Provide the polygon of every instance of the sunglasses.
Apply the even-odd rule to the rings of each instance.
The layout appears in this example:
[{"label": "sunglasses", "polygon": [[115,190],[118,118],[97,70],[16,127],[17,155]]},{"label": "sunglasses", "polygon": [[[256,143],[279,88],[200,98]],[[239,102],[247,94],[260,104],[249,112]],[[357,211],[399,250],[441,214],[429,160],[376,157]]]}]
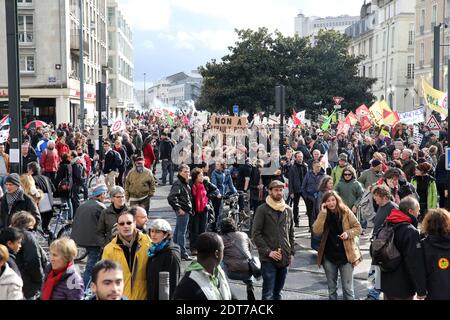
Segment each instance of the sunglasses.
[{"label": "sunglasses", "polygon": [[342,175],[347,176],[352,176],[352,174],[350,173],[345,173]]},{"label": "sunglasses", "polygon": [[133,222],[129,221],[125,222],[121,222],[117,224],[120,226],[124,226],[125,224],[130,225],[132,225]]}]

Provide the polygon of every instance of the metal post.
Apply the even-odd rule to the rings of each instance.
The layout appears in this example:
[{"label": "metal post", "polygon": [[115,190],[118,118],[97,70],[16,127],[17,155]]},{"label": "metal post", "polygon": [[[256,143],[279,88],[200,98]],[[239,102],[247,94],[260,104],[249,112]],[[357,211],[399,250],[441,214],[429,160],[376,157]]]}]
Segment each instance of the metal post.
[{"label": "metal post", "polygon": [[146,73],[144,73],[144,102],[143,109],[146,109]]},{"label": "metal post", "polygon": [[438,24],[440,25],[434,27],[434,45],[433,66],[433,86],[436,90],[440,90],[440,76],[439,78],[440,72],[440,32],[441,24]]},{"label": "metal post", "polygon": [[[103,120],[102,113],[107,111],[106,110],[106,84],[99,82],[96,85],[96,95],[97,99],[96,100],[98,116],[98,138],[99,142],[98,143],[99,146],[98,151],[98,155],[99,153],[101,159],[103,159]],[[106,118],[108,118],[108,115],[106,115]]]},{"label": "metal post", "polygon": [[[387,22],[387,36],[386,51],[385,76],[385,84],[384,82],[385,91],[384,100],[387,101],[388,101],[387,93],[387,89],[388,69],[389,48],[390,27],[390,26],[389,22],[388,24]],[[392,107],[391,105],[390,107]]]},{"label": "metal post", "polygon": [[284,146],[284,127],[285,105],[285,86],[281,85],[282,86],[276,86],[275,91],[275,96],[276,108],[280,113],[280,133],[279,150],[281,156],[285,153]]},{"label": "metal post", "polygon": [[22,175],[22,158],[20,154],[22,138],[21,100],[20,91],[19,57],[18,34],[17,7],[17,0],[5,0],[6,25],[7,47],[8,89],[8,102],[10,121],[10,158],[11,172],[16,172]]},{"label": "metal post", "polygon": [[84,129],[85,112],[84,89],[84,44],[83,23],[84,17],[83,13],[84,9],[84,0],[80,0],[80,27],[79,32],[80,50],[79,54],[80,54],[79,58],[80,90],[80,128],[82,132]]}]

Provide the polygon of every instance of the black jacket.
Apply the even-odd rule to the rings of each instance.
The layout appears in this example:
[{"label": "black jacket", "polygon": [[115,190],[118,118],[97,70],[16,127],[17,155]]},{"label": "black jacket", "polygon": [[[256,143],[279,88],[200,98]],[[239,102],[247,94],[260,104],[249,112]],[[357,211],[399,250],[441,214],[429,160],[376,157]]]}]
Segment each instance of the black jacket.
[{"label": "black jacket", "polygon": [[[61,162],[61,163],[58,169],[55,180],[55,185],[57,189],[59,187],[58,186],[63,179],[68,179],[70,186],[70,190],[72,189],[73,185],[72,169],[72,165],[68,161],[66,162]],[[70,192],[71,191],[62,193],[57,190],[57,195],[62,198],[70,198],[71,195]]]},{"label": "black jacket", "polygon": [[159,300],[159,273],[164,271],[169,272],[170,276],[169,284],[170,286],[169,296],[171,300],[180,278],[181,268],[181,256],[179,247],[171,241],[169,246],[156,253],[156,255],[148,258],[147,269],[147,292],[148,300]]},{"label": "black jacket", "polygon": [[174,145],[172,141],[165,139],[167,140],[161,140],[159,146],[159,159],[162,160],[166,159],[171,160],[171,155]]},{"label": "black jacket", "polygon": [[7,263],[11,269],[13,269],[20,278],[21,276],[21,275],[19,267],[17,266],[16,259],[16,254],[10,250],[8,250],[9,254],[9,258],[7,262]]},{"label": "black jacket", "polygon": [[21,197],[16,201],[12,205],[11,210],[9,210],[6,198],[6,194],[1,200],[0,209],[0,230],[7,227],[11,224],[11,219],[14,213],[21,211],[26,211],[31,213],[35,217],[36,221],[35,230],[40,225],[41,221],[41,216],[38,209],[36,205],[31,198],[31,197],[23,193]]},{"label": "black jacket", "polygon": [[113,171],[117,171],[118,169],[117,165],[116,167],[115,155],[115,151],[113,150],[109,150],[105,155],[103,171],[104,174],[107,174]]},{"label": "black jacket", "polygon": [[47,257],[45,252],[41,247],[31,232],[23,230],[24,237],[22,241],[22,249],[17,253],[16,262],[21,274],[23,282],[23,291],[25,298],[29,299],[39,292],[45,275],[45,269],[47,262]]},{"label": "black jacket", "polygon": [[178,212],[180,208],[187,213],[191,214],[193,210],[192,203],[192,195],[191,188],[188,183],[184,180],[185,179],[178,174],[178,180],[174,182],[167,198],[168,202],[174,211]]},{"label": "black jacket", "polygon": [[443,238],[436,236],[428,236],[421,241],[424,255],[427,284],[427,300],[450,300],[450,269],[449,265],[450,255],[450,237]]},{"label": "black jacket", "polygon": [[[420,237],[417,228],[418,223],[417,218],[409,214],[405,214],[394,208],[386,221],[396,224],[412,220],[412,223],[400,225],[395,229],[394,242],[396,247],[402,256],[402,260],[399,266],[395,271],[389,272],[385,272],[381,271],[381,290],[386,296],[397,298],[405,298],[413,296],[417,293],[422,296],[426,294],[426,289],[425,268],[422,249],[420,243]],[[392,219],[395,215],[398,219]]]},{"label": "black jacket", "polygon": [[288,178],[289,180],[289,193],[291,194],[296,193],[300,193],[301,191],[303,180],[307,173],[308,169],[307,165],[303,162],[300,164],[296,162],[294,162],[290,169]]},{"label": "black jacket", "polygon": [[29,152],[27,156],[22,156],[22,172],[26,173],[28,169],[27,170],[27,165],[32,162],[38,162],[36,154],[34,154],[31,152]]}]

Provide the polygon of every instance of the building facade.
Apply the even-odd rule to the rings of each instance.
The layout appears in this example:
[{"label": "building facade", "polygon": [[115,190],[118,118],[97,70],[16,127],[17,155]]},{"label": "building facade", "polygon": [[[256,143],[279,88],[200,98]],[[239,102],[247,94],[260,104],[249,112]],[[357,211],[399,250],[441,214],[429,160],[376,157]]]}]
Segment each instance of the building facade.
[{"label": "building facade", "polygon": [[[438,89],[442,91],[447,92],[448,71],[447,62],[450,57],[450,0],[415,0],[416,17],[415,40],[415,94],[422,105],[425,105],[422,88],[422,79],[427,80],[430,85],[433,85],[433,69],[434,47],[434,27],[444,23],[447,27],[441,25],[440,33],[441,37],[440,40],[441,44],[440,57],[440,85]],[[427,113],[432,113],[429,109]]]},{"label": "building facade", "polygon": [[108,20],[108,56],[109,78],[108,87],[110,116],[114,118],[124,118],[126,109],[134,109],[134,80],[133,82],[134,67],[132,31],[119,8],[117,0],[107,0]]},{"label": "building facade", "polygon": [[344,33],[346,28],[359,20],[359,17],[353,16],[344,15],[336,17],[328,17],[324,18],[316,17],[309,17],[305,16],[301,11],[295,18],[295,33],[301,37],[311,36],[311,43],[315,45],[315,39],[321,29],[332,29]]},{"label": "building facade", "polygon": [[360,20],[346,29],[345,33],[351,37],[350,53],[354,55],[363,55],[364,59],[359,66],[359,76],[377,79],[372,88],[373,95],[379,100],[385,100],[394,111],[402,112],[413,110],[419,103],[414,98],[414,53],[415,4],[409,0],[375,0],[371,3],[364,4],[361,9]]},{"label": "building facade", "polygon": [[[80,0],[18,0],[18,22],[22,110],[23,122],[38,118],[46,122],[79,124],[80,108],[80,82],[79,78],[80,32]],[[84,8],[83,30],[84,44],[84,62],[86,123],[93,123],[95,116],[95,101],[96,97],[95,84],[100,81],[106,81],[107,75],[107,65],[106,0],[82,0]],[[6,46],[1,46],[0,51],[0,112],[3,116],[8,113],[7,66],[7,55]],[[5,0],[0,0],[0,20],[4,21],[5,13]],[[0,43],[6,43],[6,35],[5,28],[0,28]]]},{"label": "building facade", "polygon": [[188,73],[180,72],[167,77],[161,80],[154,86],[147,90],[150,103],[150,108],[164,105],[174,107],[180,106],[187,101],[192,101],[196,102],[200,95],[203,80],[201,74],[194,72]]}]

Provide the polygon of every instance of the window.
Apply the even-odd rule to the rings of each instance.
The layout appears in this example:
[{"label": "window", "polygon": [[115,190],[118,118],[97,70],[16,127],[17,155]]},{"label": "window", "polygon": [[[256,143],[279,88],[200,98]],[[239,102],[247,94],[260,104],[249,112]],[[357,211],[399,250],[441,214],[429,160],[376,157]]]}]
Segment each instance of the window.
[{"label": "window", "polygon": [[394,79],[393,78],[394,63],[394,59],[392,57],[390,60],[390,80]]},{"label": "window", "polygon": [[378,78],[378,64],[375,64],[375,68],[374,75],[375,78]]},{"label": "window", "polygon": [[386,31],[384,31],[383,34],[383,51],[387,50],[386,49],[386,42],[387,40],[386,35]]},{"label": "window", "polygon": [[369,67],[368,73],[368,77],[371,78],[373,77],[372,68],[373,67]]},{"label": "window", "polygon": [[20,72],[25,73],[34,73],[35,69],[34,60],[34,55],[20,55],[20,63],[19,61],[20,68]]},{"label": "window", "polygon": [[373,52],[373,38],[370,38],[369,41],[369,57],[372,58]]},{"label": "window", "polygon": [[386,64],[384,60],[382,63],[382,70],[381,70],[382,72],[382,76],[383,82],[385,77],[385,72]]},{"label": "window", "polygon": [[376,35],[375,44],[375,52],[378,53],[379,49],[379,37],[380,36]]},{"label": "window", "polygon": [[414,43],[414,32],[415,34],[414,28],[414,24],[410,24],[409,30],[408,45],[413,45]]},{"label": "window", "polygon": [[437,4],[433,5],[432,9],[431,24],[432,29],[435,25],[436,27],[437,17],[437,5],[435,5]]},{"label": "window", "polygon": [[419,62],[420,66],[423,66],[424,60],[424,45],[423,41],[420,45],[419,60]]},{"label": "window", "polygon": [[422,9],[420,19],[420,32],[422,35],[424,31],[425,17],[425,9]]},{"label": "window", "polygon": [[394,48],[395,38],[395,27],[392,27],[391,33],[392,31],[391,40],[391,48]]},{"label": "window", "polygon": [[414,79],[414,56],[408,56],[407,71],[407,79]]},{"label": "window", "polygon": [[17,0],[18,5],[30,5],[32,4],[32,0]]},{"label": "window", "polygon": [[32,43],[33,41],[33,16],[31,15],[19,15],[18,18],[18,24],[19,42],[22,43]]}]

